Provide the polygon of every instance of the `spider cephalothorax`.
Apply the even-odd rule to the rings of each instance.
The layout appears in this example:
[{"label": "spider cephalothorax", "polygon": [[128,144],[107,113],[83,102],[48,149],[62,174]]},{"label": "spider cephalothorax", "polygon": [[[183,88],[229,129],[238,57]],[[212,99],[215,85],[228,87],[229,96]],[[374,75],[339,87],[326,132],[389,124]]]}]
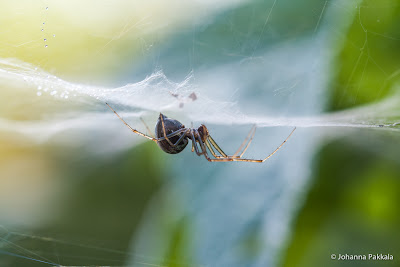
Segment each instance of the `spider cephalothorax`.
[{"label": "spider cephalothorax", "polygon": [[197,130],[198,134],[199,132],[200,137],[203,142],[206,142],[206,140],[209,135],[209,134],[208,130],[206,126],[202,124]]},{"label": "spider cephalothorax", "polygon": [[[156,142],[163,151],[170,154],[177,154],[184,150],[190,139],[192,142],[192,152],[196,152],[198,156],[204,155],[207,160],[213,162],[243,161],[248,162],[256,162],[260,163],[265,161],[278,151],[290,137],[296,128],[294,128],[287,138],[269,155],[263,159],[249,159],[241,158],[249,146],[255,134],[256,127],[254,126],[244,141],[233,155],[227,155],[217,144],[210,135],[206,125],[201,125],[198,129],[191,128],[187,128],[178,121],[170,118],[160,113],[155,129],[155,137],[142,133],[134,129],[130,126],[106,103],[111,110],[116,114],[121,121],[135,133]],[[208,151],[211,153],[214,158],[209,158]]]}]

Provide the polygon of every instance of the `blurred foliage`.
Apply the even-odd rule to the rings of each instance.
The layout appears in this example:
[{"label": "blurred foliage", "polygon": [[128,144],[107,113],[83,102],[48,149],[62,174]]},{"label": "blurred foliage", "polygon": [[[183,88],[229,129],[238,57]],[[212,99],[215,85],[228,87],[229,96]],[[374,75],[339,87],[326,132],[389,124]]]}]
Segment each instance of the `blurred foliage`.
[{"label": "blurred foliage", "polygon": [[[319,19],[319,14],[314,10],[322,10],[325,1],[321,0],[309,0],[300,2],[296,2],[285,0],[276,2],[271,0],[269,1],[259,0],[257,1],[252,1],[240,7],[219,16],[217,21],[210,25],[207,25],[207,29],[200,32],[197,38],[201,40],[213,40],[212,45],[207,45],[199,46],[196,55],[200,61],[205,56],[209,62],[210,59],[219,60],[237,58],[246,58],[254,53],[258,53],[260,48],[264,49],[279,42],[298,38],[314,31]],[[220,36],[216,40],[215,36]],[[313,7],[312,9],[306,7]]]},{"label": "blurred foliage", "polygon": [[193,249],[191,246],[190,223],[188,222],[189,218],[183,218],[176,224],[170,232],[171,236],[169,244],[166,245],[168,249],[165,256],[166,261],[165,265],[170,267],[174,267],[191,266],[186,263],[190,261],[191,256],[189,256],[193,253]]},{"label": "blurred foliage", "polygon": [[[387,266],[399,266],[398,253],[400,249],[400,206],[400,164],[399,160],[390,160],[383,154],[375,153],[374,149],[391,148],[391,141],[384,147],[377,144],[367,150],[353,144],[351,140],[345,138],[333,142],[325,146],[317,156],[318,169],[315,175],[315,181],[296,220],[295,227],[295,233],[289,246],[283,266],[353,266],[357,264],[365,266],[376,266],[383,263]],[[389,253],[394,256],[395,261],[339,261],[329,259],[331,254],[362,254]],[[375,132],[368,138],[380,138]],[[397,144],[396,149],[400,148]]]},{"label": "blurred foliage", "polygon": [[[168,176],[166,172],[165,161],[160,160],[159,153],[154,153],[158,148],[153,143],[147,142],[124,153],[119,154],[112,158],[102,158],[98,159],[85,157],[84,153],[80,156],[73,153],[63,153],[61,149],[48,148],[53,161],[58,164],[57,168],[62,169],[63,176],[69,178],[65,192],[70,192],[60,197],[59,202],[60,210],[48,224],[34,230],[35,236],[48,237],[52,238],[33,238],[29,236],[23,236],[17,241],[18,246],[35,253],[40,248],[40,255],[47,256],[47,261],[60,262],[64,265],[122,265],[129,255],[128,248],[137,226],[149,201],[161,185],[163,177]],[[7,266],[43,266],[43,264],[11,256],[2,256],[1,263]],[[18,249],[11,243],[7,251],[19,254]],[[27,254],[36,258],[34,254]]]},{"label": "blurred foliage", "polygon": [[[168,57],[157,59],[169,77],[176,75],[176,65],[185,71],[185,76],[188,69],[199,67],[208,67],[217,63],[235,61],[261,55],[270,47],[288,41],[292,41],[310,34],[314,31],[320,17],[320,11],[324,8],[325,0],[309,0],[297,1],[283,0],[279,1],[269,0],[256,0],[247,2],[233,9],[229,9],[215,17],[215,21],[204,23],[197,28],[188,28],[187,32],[167,41]],[[181,51],[190,51],[186,55]],[[260,85],[264,91],[265,86]]]},{"label": "blurred foliage", "polygon": [[329,109],[334,110],[338,110],[351,107],[358,105],[380,100],[392,92],[395,84],[399,82],[400,76],[400,70],[399,66],[400,58],[400,20],[400,6],[398,1],[390,0],[379,1],[369,0],[365,0],[358,8],[351,26],[350,27],[336,62],[337,73],[332,83],[332,98]]},{"label": "blurred foliage", "polygon": [[[314,181],[295,222],[294,233],[290,242],[282,263],[283,266],[352,266],[356,265],[371,266],[399,266],[400,236],[400,171],[399,139],[397,131],[393,135],[371,132],[363,135],[358,131],[351,135],[324,146],[316,156],[316,165],[318,169],[314,176]],[[400,22],[400,5],[398,1],[381,1],[365,0],[358,8],[336,62],[337,71],[332,82],[330,110],[338,110],[376,101],[388,96],[398,89],[400,63],[400,32],[398,26]],[[331,254],[347,254],[351,255],[389,253],[394,256],[394,261],[339,261],[330,259]]]}]

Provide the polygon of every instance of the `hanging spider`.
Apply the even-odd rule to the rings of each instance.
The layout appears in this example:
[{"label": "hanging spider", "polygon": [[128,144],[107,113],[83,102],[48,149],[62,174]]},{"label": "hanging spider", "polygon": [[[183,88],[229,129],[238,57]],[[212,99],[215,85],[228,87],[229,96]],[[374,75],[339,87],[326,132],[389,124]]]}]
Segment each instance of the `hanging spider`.
[{"label": "hanging spider", "polygon": [[[265,161],[278,151],[290,137],[292,135],[296,128],[294,128],[287,138],[269,155],[263,159],[251,159],[241,158],[249,146],[255,134],[256,127],[254,125],[246,138],[237,150],[232,156],[227,155],[217,144],[210,135],[206,126],[202,125],[197,129],[191,128],[187,128],[178,121],[170,118],[160,113],[155,129],[155,137],[149,136],[134,129],[125,122],[113,108],[107,103],[106,104],[130,130],[139,135],[156,142],[163,151],[170,154],[177,154],[184,150],[190,139],[192,142],[192,147],[191,152],[195,151],[198,156],[204,155],[207,160],[211,162],[223,162],[234,161],[255,162],[260,163]],[[207,147],[211,153],[214,158],[210,158],[207,151]],[[216,155],[215,149],[220,154],[221,155]]]}]

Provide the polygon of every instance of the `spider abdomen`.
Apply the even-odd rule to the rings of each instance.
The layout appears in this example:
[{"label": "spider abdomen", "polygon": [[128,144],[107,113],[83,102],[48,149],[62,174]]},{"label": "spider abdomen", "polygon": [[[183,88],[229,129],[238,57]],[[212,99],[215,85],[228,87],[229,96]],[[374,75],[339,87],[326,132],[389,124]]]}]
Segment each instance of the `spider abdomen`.
[{"label": "spider abdomen", "polygon": [[[155,130],[155,134],[156,138],[160,138],[164,137],[163,127],[162,123],[161,118],[162,117],[164,123],[165,133],[167,135],[186,127],[178,121],[173,119],[171,119],[162,114],[161,113],[156,124]],[[183,137],[179,143],[174,146],[170,144],[167,140],[157,141],[158,146],[165,152],[171,154],[175,154],[179,153],[187,146],[188,142],[187,137]],[[183,132],[169,138],[168,138],[174,145],[178,141],[181,136],[186,133]]]}]

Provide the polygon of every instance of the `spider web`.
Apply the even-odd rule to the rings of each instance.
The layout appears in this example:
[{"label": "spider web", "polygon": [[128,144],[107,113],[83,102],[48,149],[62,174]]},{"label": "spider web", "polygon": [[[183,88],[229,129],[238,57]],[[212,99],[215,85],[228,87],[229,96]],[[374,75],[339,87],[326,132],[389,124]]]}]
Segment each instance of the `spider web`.
[{"label": "spider web", "polygon": [[[259,229],[263,246],[269,252],[257,254],[252,262],[256,266],[277,265],[277,257],[290,231],[289,225],[301,194],[301,188],[307,187],[313,149],[326,138],[337,138],[357,128],[398,133],[400,118],[400,99],[396,82],[400,66],[385,67],[371,51],[371,38],[378,38],[398,45],[400,37],[378,31],[364,22],[369,10],[376,8],[388,11],[399,6],[392,0],[378,4],[367,1],[311,1],[300,13],[311,21],[308,31],[280,27],[280,22],[289,19],[298,4],[275,0],[261,4],[257,1],[223,1],[219,3],[194,1],[183,8],[173,1],[169,10],[188,8],[184,14],[162,17],[159,10],[151,10],[146,4],[124,6],[120,1],[112,9],[114,15],[102,22],[108,10],[102,5],[94,15],[88,16],[88,6],[79,2],[55,5],[45,1],[34,5],[32,13],[37,25],[28,27],[19,15],[33,6],[18,8],[2,3],[12,11],[2,22],[21,20],[31,34],[25,37],[21,34],[12,35],[7,27],[0,30],[4,34],[14,38],[1,40],[0,55],[0,130],[3,148],[7,142],[22,143],[22,147],[52,145],[82,149],[89,155],[116,155],[145,141],[131,133],[106,106],[106,101],[134,128],[147,133],[141,118],[150,126],[154,125],[159,111],[188,125],[204,123],[211,129],[214,138],[222,141],[222,147],[236,147],[254,123],[259,128],[254,141],[258,143],[250,150],[251,156],[259,157],[259,148],[272,150],[294,126],[298,127],[295,138],[288,143],[293,146],[282,152],[283,161],[273,161],[267,170],[260,167],[217,167],[211,170],[197,164],[198,158],[178,159],[175,167],[180,173],[152,199],[128,250],[105,248],[82,241],[71,241],[1,228],[0,237],[0,262],[7,264],[17,258],[46,265],[62,265],[67,258],[74,259],[77,264],[92,264],[154,266],[242,266],[248,264],[236,251],[236,244],[253,229]],[[384,77],[378,86],[381,93],[390,83],[392,92],[382,99],[378,93],[373,101],[342,111],[324,112],[328,96],[327,89],[332,78],[332,63],[338,55],[337,46],[345,45],[347,32],[354,20],[363,36],[361,44],[353,42],[356,58],[345,85],[349,89],[338,97],[342,99],[354,88],[354,103],[361,97],[369,67],[374,66]],[[171,236],[161,235],[153,229],[163,228],[160,222],[167,220],[167,225],[176,225],[186,216],[196,221],[195,252],[190,258],[164,259]],[[5,217],[0,219],[1,224],[11,225],[28,217],[12,214],[18,211],[17,199],[6,195],[0,209]],[[221,210],[212,203],[228,203],[233,207],[247,207],[240,212]],[[180,206],[166,219],[161,217],[162,206]],[[241,12],[252,15],[242,27],[235,14]],[[95,42],[92,52],[85,51],[78,41]],[[74,60],[83,56],[82,66],[73,68],[67,54]],[[193,180],[193,172],[205,177],[213,177],[214,181]],[[67,253],[65,247],[81,248],[79,256]],[[219,31],[230,33],[225,42],[217,43],[225,37],[214,38]],[[124,48],[139,62],[124,60]],[[52,198],[51,194],[38,199],[27,197],[42,204]],[[0,165],[1,175],[13,173],[5,167],[9,161]],[[293,172],[285,168],[288,161],[297,172],[295,180]],[[62,35],[76,38],[76,42],[67,43]],[[107,74],[104,69],[117,68],[117,74]],[[94,258],[84,258],[90,251],[96,252]],[[266,181],[266,177],[280,177],[275,181]],[[103,78],[105,72],[106,77],[117,76],[115,80]],[[157,2],[160,10],[168,8]],[[264,204],[269,201],[278,209]],[[227,186],[225,177],[232,177]],[[245,182],[239,177],[250,176]],[[79,71],[86,71],[87,75],[79,75]],[[270,188],[264,192],[258,188]]]},{"label": "spider web", "polygon": [[[0,72],[4,96],[18,92],[21,105],[27,103],[41,105],[53,114],[36,114],[32,121],[26,113],[23,121],[9,119],[19,106],[15,103],[4,104],[2,110],[7,116],[1,119],[0,127],[5,131],[23,133],[25,138],[30,138],[42,142],[59,132],[71,129],[102,127],[101,122],[95,126],[87,123],[89,118],[95,117],[100,122],[115,120],[105,107],[104,102],[114,104],[117,110],[122,106],[124,110],[137,111],[126,116],[132,124],[142,126],[138,118],[143,115],[153,123],[159,111],[165,112],[178,118],[183,122],[197,122],[222,125],[245,124],[255,124],[259,127],[284,126],[309,127],[343,126],[348,127],[368,127],[393,126],[398,116],[396,108],[400,97],[396,94],[389,99],[370,106],[338,113],[324,114],[312,114],[312,116],[297,116],[290,112],[291,106],[300,105],[290,101],[287,113],[282,111],[280,98],[291,97],[298,92],[306,96],[308,90],[316,90],[317,85],[310,85],[311,89],[304,88],[305,83],[315,74],[323,77],[312,79],[322,87],[326,84],[328,78],[323,71],[314,73],[300,70],[297,66],[290,67],[291,56],[297,57],[298,64],[313,64],[313,68],[327,68],[326,59],[335,55],[326,51],[326,40],[336,39],[329,30],[329,21],[321,26],[321,19],[326,11],[328,0],[324,2],[314,29],[313,38],[278,47],[272,47],[263,54],[255,56],[258,47],[276,2],[274,1],[268,11],[259,36],[249,57],[238,55],[228,55],[233,58],[244,57],[240,61],[218,65],[207,71],[201,69],[195,73],[189,70],[184,73],[186,77],[176,82],[171,81],[161,69],[157,70],[138,82],[115,87],[98,87],[69,81],[42,70],[39,66],[30,64],[14,58],[1,58],[0,63]],[[237,88],[249,86],[242,81],[258,68],[263,68],[272,77],[264,86],[271,87],[278,105],[268,108],[262,103],[258,103],[242,89]],[[359,48],[360,52],[352,73],[361,68],[363,75],[369,63],[378,65],[368,51],[368,35],[380,35],[375,32],[366,30],[361,21],[362,6],[357,6],[354,15],[359,17],[359,23],[365,35],[365,42]],[[122,29],[97,51],[101,52],[117,40],[128,34],[132,28],[140,26],[146,18],[136,22],[123,24]],[[100,110],[102,105],[105,109],[99,113],[80,111],[76,113],[76,106],[90,110]],[[20,44],[14,46],[29,46],[36,47],[39,40]],[[386,82],[395,77],[397,72],[389,74],[380,68],[386,75]],[[276,69],[276,61],[282,61],[282,69]],[[333,3],[331,7],[343,10],[343,6]],[[316,44],[315,50],[320,54],[315,56],[311,46]],[[364,65],[360,66],[362,57],[368,57]],[[285,79],[281,79],[280,74],[285,70]],[[320,28],[322,38],[315,35]],[[253,80],[259,79],[258,74],[253,74]],[[297,55],[304,52],[304,58]],[[45,13],[42,20],[47,21]],[[195,101],[188,96],[195,96]],[[68,104],[74,109],[67,109]],[[397,40],[394,36],[389,40]],[[59,105],[66,108],[62,110]],[[378,108],[380,112],[374,112]]]}]

